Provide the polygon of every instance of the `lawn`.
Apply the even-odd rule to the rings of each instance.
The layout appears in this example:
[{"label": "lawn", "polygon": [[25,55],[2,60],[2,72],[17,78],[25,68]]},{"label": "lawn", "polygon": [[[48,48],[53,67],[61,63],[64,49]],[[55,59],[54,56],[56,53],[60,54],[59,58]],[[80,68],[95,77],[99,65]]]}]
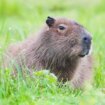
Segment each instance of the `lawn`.
[{"label": "lawn", "polygon": [[77,21],[87,28],[88,31],[92,33],[93,40],[93,52],[92,52],[94,60],[93,77],[93,81],[91,85],[87,86],[85,90],[73,90],[66,84],[62,86],[60,83],[57,83],[56,78],[51,74],[44,72],[46,73],[39,73],[33,74],[36,76],[32,78],[31,78],[28,74],[26,78],[23,78],[20,73],[16,78],[13,78],[10,74],[11,69],[9,68],[8,67],[5,71],[1,66],[0,69],[0,105],[105,105],[105,34],[105,0],[51,0],[0,0],[0,65],[2,62],[2,55],[5,50],[10,43],[15,43],[23,40],[27,37],[32,33],[37,32],[44,23],[47,16],[51,16],[56,17],[54,16],[63,17],[67,17]]}]

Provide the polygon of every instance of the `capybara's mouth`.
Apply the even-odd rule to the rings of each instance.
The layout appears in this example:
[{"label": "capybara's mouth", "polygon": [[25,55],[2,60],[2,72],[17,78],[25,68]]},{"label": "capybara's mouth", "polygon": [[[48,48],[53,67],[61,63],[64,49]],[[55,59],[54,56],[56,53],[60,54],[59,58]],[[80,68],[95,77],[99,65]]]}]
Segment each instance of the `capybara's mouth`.
[{"label": "capybara's mouth", "polygon": [[82,50],[79,55],[80,57],[84,57],[84,56],[88,55],[91,48],[91,37],[87,36],[89,37],[84,37],[85,39],[83,41],[82,46]]},{"label": "capybara's mouth", "polygon": [[78,56],[83,57],[89,54],[89,51],[88,51],[84,53],[82,53]]},{"label": "capybara's mouth", "polygon": [[81,52],[80,52],[79,56],[82,57],[83,57],[89,54],[90,48],[89,46],[89,48],[85,46]]}]

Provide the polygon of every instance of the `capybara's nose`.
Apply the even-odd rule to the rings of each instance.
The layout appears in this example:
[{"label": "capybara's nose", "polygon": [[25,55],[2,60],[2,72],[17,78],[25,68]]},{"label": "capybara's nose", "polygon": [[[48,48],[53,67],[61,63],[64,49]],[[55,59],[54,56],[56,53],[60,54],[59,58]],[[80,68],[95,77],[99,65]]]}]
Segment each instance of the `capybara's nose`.
[{"label": "capybara's nose", "polygon": [[91,36],[87,35],[88,36],[84,36],[83,39],[83,43],[87,45],[90,45],[91,44],[91,40],[92,40]]}]

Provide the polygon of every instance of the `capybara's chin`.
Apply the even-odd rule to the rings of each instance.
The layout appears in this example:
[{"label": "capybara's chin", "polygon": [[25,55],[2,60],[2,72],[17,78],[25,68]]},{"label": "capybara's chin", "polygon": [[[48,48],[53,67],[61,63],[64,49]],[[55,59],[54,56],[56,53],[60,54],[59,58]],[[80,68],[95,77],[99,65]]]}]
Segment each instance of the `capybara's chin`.
[{"label": "capybara's chin", "polygon": [[[7,51],[5,55],[6,55],[4,62],[6,67],[12,62],[13,68],[16,69],[16,65],[21,69],[25,67],[26,67],[29,69],[30,73],[33,73],[33,71],[38,70],[48,69],[49,70],[56,75],[59,81],[64,81],[62,82],[70,81],[70,83],[74,88],[83,87],[86,82],[91,80],[92,68],[92,62],[91,55],[87,56],[86,56],[89,52],[91,44],[91,39],[92,39],[90,34],[83,26],[76,22],[72,20],[64,18],[56,18],[48,17],[46,20],[46,25],[40,33],[36,35],[29,38],[23,42],[17,44],[13,44]],[[16,64],[13,65],[13,62],[11,61],[15,61]]]}]

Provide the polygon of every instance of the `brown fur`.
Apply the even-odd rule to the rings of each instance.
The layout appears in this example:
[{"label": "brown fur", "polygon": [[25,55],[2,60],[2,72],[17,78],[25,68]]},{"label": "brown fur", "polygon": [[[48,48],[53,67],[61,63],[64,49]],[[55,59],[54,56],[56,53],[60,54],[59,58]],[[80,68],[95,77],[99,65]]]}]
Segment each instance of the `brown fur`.
[{"label": "brown fur", "polygon": [[[7,53],[6,55],[8,60],[7,63],[14,59],[20,67],[24,67],[22,66],[24,65],[29,68],[31,73],[34,71],[32,70],[38,70],[45,69],[49,70],[57,76],[60,81],[65,81],[69,80],[73,87],[79,87],[83,86],[86,81],[90,80],[92,72],[91,68],[92,66],[91,60],[91,56],[89,55],[84,56],[86,57],[80,57],[79,54],[81,53],[82,49],[82,37],[86,34],[90,35],[86,30],[84,27],[73,21],[68,19],[62,18],[57,18],[55,22],[51,27],[45,26],[42,31],[37,35],[39,36],[34,36],[30,38],[29,38],[23,42],[19,43],[20,44],[13,45],[9,48]],[[67,28],[64,30],[59,30],[58,27],[59,25],[63,25],[62,24]]]}]

